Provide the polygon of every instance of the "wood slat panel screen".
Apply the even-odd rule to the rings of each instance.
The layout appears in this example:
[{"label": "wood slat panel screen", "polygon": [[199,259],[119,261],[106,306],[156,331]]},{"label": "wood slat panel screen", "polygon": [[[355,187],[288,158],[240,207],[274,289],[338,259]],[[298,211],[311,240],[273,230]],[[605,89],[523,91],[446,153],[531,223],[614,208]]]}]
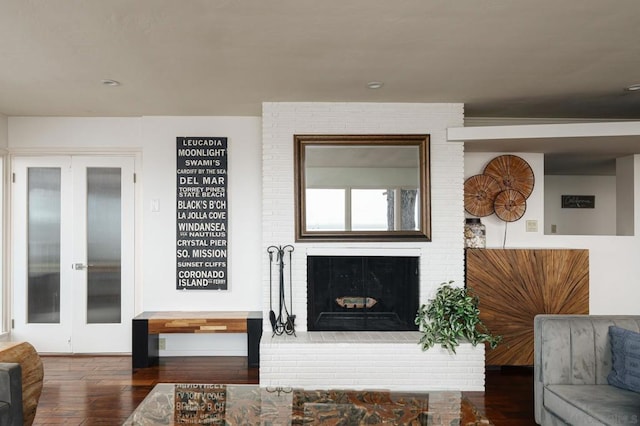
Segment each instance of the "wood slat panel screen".
[{"label": "wood slat panel screen", "polygon": [[503,343],[494,350],[486,349],[486,365],[533,365],[534,340],[533,335],[533,318],[538,314],[589,314],[589,257],[588,250],[580,249],[466,249],[466,284],[480,299],[480,317],[493,334],[503,335]]}]

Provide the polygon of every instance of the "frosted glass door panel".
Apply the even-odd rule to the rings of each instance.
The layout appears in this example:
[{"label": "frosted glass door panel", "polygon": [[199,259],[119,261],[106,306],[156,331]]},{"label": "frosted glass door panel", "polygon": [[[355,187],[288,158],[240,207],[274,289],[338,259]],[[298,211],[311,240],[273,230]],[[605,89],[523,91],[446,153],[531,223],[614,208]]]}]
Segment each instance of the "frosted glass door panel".
[{"label": "frosted glass door panel", "polygon": [[28,168],[27,233],[28,231],[27,262],[28,277],[27,288],[28,301],[27,306],[27,323],[60,323],[60,290],[61,222],[61,172],[59,168],[38,168]]},{"label": "frosted glass door panel", "polygon": [[87,323],[121,323],[121,170],[117,168],[95,168],[89,167],[87,171],[87,260],[88,264],[87,281]]},{"label": "frosted glass door panel", "polygon": [[38,352],[61,353],[122,353],[131,351],[131,319],[134,315],[135,276],[134,271],[135,228],[134,223],[135,188],[134,184],[135,160],[133,156],[60,156],[16,156],[12,163],[12,234],[11,245],[13,292],[12,338],[17,341],[29,341]]}]

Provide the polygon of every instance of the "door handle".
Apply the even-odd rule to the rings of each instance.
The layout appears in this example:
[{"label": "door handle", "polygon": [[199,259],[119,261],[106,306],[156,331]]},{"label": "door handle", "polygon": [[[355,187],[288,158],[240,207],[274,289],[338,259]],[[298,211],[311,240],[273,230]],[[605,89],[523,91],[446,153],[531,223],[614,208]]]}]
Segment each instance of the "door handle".
[{"label": "door handle", "polygon": [[90,264],[86,265],[82,263],[76,263],[72,264],[72,269],[77,270],[85,270],[95,265]]}]

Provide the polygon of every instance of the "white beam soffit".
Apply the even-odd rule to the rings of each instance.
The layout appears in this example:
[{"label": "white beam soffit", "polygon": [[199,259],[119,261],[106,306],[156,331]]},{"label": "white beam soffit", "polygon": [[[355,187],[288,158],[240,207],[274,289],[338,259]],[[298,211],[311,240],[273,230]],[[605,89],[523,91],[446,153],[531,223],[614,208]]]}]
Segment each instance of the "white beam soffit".
[{"label": "white beam soffit", "polygon": [[447,140],[453,142],[469,142],[487,140],[522,139],[567,138],[633,136],[640,136],[640,121],[622,122],[582,123],[558,124],[520,125],[470,127],[452,128],[447,129]]}]

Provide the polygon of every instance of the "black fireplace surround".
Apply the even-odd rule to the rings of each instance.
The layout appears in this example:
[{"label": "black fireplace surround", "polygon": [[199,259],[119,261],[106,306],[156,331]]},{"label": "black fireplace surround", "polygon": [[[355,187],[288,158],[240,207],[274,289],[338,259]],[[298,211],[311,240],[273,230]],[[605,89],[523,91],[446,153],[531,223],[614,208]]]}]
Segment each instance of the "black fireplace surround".
[{"label": "black fireplace surround", "polygon": [[308,256],[307,261],[308,305],[307,326],[308,331],[401,331],[418,330],[415,321],[419,300],[419,257],[375,256]]}]

